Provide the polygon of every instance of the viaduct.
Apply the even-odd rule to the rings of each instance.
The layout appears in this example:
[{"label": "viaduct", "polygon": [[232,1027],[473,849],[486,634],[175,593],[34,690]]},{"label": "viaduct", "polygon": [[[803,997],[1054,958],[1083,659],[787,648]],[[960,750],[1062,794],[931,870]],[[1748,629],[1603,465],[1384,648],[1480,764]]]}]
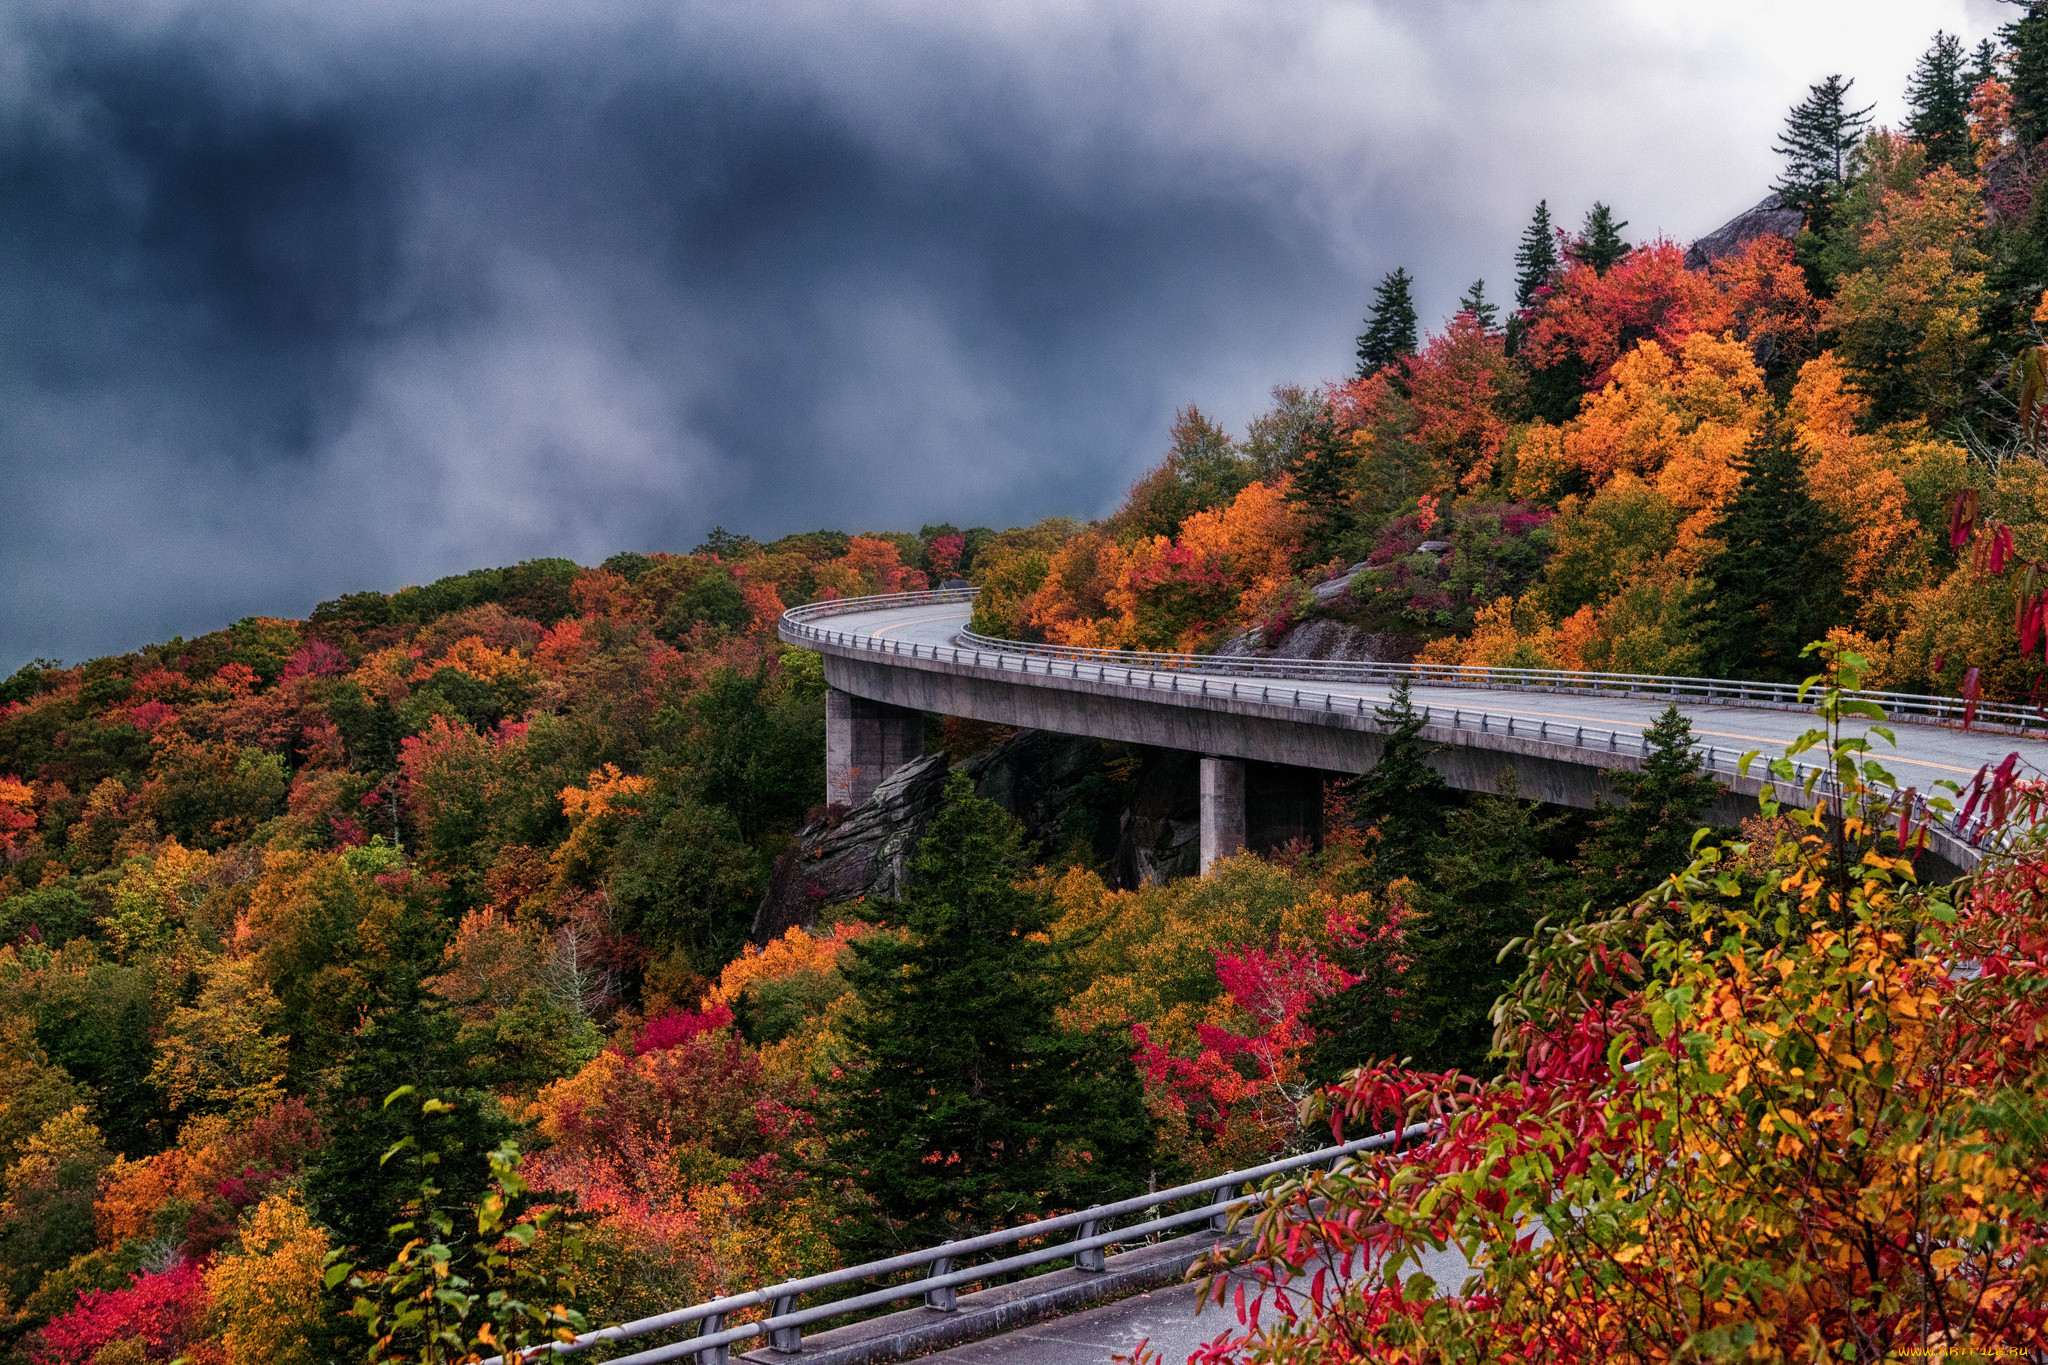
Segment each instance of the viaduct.
[{"label": "viaduct", "polygon": [[[1673,702],[1691,721],[1701,761],[1728,789],[1706,821],[1729,825],[1754,812],[1765,777],[1762,766],[1813,724],[1810,706],[1788,686],[1702,679],[1148,654],[1035,646],[978,637],[968,630],[972,588],[812,604],[784,614],[781,639],[823,654],[827,684],[827,800],[855,808],[896,768],[922,755],[925,713],[1199,753],[1201,868],[1246,846],[1246,763],[1257,762],[1342,774],[1364,773],[1377,761],[1384,741],[1374,708],[1384,704],[1395,676],[1409,674],[1414,706],[1427,712],[1423,738],[1439,747],[1431,761],[1455,789],[1492,792],[1510,767],[1525,798],[1585,808],[1610,791],[1606,774],[1639,765],[1646,749],[1643,732]],[[1981,707],[1966,731],[1957,699],[1872,693],[1891,715],[1897,748],[1872,740],[1900,786],[1927,792],[1941,779],[1962,783],[2015,750],[2037,770],[2048,770],[2048,721],[2022,708]],[[1926,872],[1951,874],[1975,865],[1980,855],[1970,831],[1931,821]],[[1743,753],[1762,754],[1746,775],[1738,770]]]}]

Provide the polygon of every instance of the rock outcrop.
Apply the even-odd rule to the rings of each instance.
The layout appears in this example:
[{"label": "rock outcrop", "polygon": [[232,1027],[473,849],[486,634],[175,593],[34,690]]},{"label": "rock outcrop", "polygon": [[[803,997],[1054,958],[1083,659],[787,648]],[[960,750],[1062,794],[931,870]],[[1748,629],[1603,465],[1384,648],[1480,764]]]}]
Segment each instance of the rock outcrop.
[{"label": "rock outcrop", "polygon": [[1216,652],[1218,656],[1305,660],[1371,662],[1404,662],[1413,658],[1418,646],[1413,639],[1392,633],[1368,631],[1362,627],[1333,619],[1319,618],[1297,624],[1288,630],[1276,646],[1265,646],[1263,627],[1225,643]]},{"label": "rock outcrop", "polygon": [[1773,192],[1755,206],[1695,241],[1687,252],[1683,263],[1690,269],[1704,269],[1714,261],[1737,253],[1751,241],[1764,235],[1776,235],[1791,241],[1803,226],[1803,216],[1799,210],[1786,205],[1781,195]]},{"label": "rock outcrop", "polygon": [[823,907],[863,898],[890,899],[900,894],[916,845],[938,813],[949,768],[948,756],[940,752],[908,763],[879,785],[868,802],[845,816],[830,815],[813,821],[798,833],[793,848],[779,860],[753,926],[752,940],[763,944],[794,926],[811,927]]}]

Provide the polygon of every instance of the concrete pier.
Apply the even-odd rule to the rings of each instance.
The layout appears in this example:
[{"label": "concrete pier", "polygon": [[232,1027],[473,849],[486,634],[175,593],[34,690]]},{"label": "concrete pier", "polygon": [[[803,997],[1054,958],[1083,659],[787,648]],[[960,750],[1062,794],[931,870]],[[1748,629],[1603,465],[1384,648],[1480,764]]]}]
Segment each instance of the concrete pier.
[{"label": "concrete pier", "polygon": [[1204,755],[1200,765],[1200,872],[1206,874],[1216,862],[1242,852],[1246,846],[1246,763],[1242,759]]},{"label": "concrete pier", "polygon": [[920,711],[902,708],[830,688],[826,695],[826,802],[852,809],[865,804],[878,786],[900,767],[924,755],[924,714]]}]

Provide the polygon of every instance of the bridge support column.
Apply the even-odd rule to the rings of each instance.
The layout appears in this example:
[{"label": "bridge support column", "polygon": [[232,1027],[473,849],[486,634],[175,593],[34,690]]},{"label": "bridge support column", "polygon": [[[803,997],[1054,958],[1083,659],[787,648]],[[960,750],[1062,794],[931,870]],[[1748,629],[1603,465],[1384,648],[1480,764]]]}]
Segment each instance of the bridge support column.
[{"label": "bridge support column", "polygon": [[1243,760],[1204,755],[1200,765],[1200,872],[1206,876],[1215,862],[1243,851],[1246,845],[1246,765]]},{"label": "bridge support column", "polygon": [[861,698],[831,687],[826,693],[826,804],[857,808],[867,802],[876,788],[896,769],[924,755],[924,713]]}]

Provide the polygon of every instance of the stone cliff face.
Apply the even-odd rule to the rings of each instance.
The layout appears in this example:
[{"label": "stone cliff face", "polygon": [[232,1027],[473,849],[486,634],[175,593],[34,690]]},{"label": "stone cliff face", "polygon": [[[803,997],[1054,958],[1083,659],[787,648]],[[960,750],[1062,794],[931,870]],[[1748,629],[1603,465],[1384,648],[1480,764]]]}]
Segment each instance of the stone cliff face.
[{"label": "stone cliff face", "polygon": [[879,785],[868,802],[846,815],[829,814],[812,822],[798,833],[794,847],[779,860],[753,926],[752,939],[764,944],[793,926],[810,927],[824,907],[863,898],[890,899],[900,894],[915,847],[938,812],[949,766],[946,754],[932,754],[905,765]]}]

